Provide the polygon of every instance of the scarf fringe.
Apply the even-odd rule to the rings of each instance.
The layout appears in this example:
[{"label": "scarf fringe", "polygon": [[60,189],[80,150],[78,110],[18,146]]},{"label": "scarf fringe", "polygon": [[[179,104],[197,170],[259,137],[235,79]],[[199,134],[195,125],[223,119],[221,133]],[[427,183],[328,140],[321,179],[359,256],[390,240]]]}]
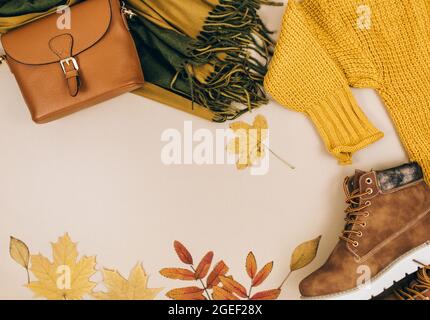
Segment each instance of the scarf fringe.
[{"label": "scarf fringe", "polygon": [[[190,61],[186,62],[183,71],[177,75],[189,81],[191,88],[191,98],[193,103],[197,103],[213,111],[216,115],[213,121],[220,122],[234,119],[246,112],[268,103],[268,99],[264,91],[263,84],[269,60],[273,53],[274,47],[274,42],[271,38],[272,33],[266,27],[260,18],[258,11],[262,5],[282,6],[282,3],[263,0],[220,0],[220,4],[213,9],[206,20],[203,30],[189,51]],[[194,66],[209,64],[213,66],[214,70],[204,82],[198,80],[194,72]],[[171,86],[173,91],[175,81],[173,81]]]}]

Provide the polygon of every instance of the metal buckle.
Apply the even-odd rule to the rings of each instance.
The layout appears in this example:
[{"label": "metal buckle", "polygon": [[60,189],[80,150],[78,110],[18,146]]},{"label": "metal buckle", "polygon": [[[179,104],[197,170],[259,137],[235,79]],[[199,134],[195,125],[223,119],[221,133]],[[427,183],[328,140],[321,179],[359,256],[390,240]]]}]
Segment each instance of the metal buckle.
[{"label": "metal buckle", "polygon": [[66,74],[66,69],[65,65],[70,66],[70,63],[72,63],[76,71],[77,71],[79,70],[79,66],[75,58],[71,57],[64,59],[60,61],[60,64],[64,73]]}]

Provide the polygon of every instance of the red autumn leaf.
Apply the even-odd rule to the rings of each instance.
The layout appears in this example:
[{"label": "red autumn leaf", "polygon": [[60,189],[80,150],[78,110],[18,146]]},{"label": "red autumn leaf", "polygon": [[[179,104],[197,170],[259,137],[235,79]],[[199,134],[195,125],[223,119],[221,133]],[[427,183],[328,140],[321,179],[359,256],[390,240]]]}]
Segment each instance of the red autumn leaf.
[{"label": "red autumn leaf", "polygon": [[279,295],[280,295],[281,291],[280,289],[272,289],[274,290],[269,290],[260,292],[253,295],[250,300],[274,300],[278,299]]},{"label": "red autumn leaf", "polygon": [[236,294],[240,297],[243,298],[248,298],[247,291],[244,286],[243,286],[239,283],[231,278],[226,277],[224,276],[220,276],[220,279],[223,286],[226,290]]},{"label": "red autumn leaf", "polygon": [[187,287],[185,288],[175,289],[170,291],[166,293],[166,296],[172,299],[177,300],[206,300],[205,296],[203,295],[204,291],[205,290],[197,287]]},{"label": "red autumn leaf", "polygon": [[271,263],[266,264],[257,274],[253,280],[252,285],[254,287],[256,287],[262,284],[267,278],[270,274],[273,268],[273,262],[269,262]]},{"label": "red autumn leaf", "polygon": [[247,257],[246,262],[246,270],[248,274],[251,279],[254,279],[255,276],[257,271],[257,264],[256,259],[253,253],[254,252],[250,252]]},{"label": "red autumn leaf", "polygon": [[181,280],[195,280],[195,273],[189,270],[181,268],[165,268],[161,270],[160,269],[160,274],[165,277],[167,278]]},{"label": "red autumn leaf", "polygon": [[175,241],[174,243],[174,247],[177,254],[179,258],[182,262],[186,264],[191,265],[193,264],[193,259],[190,253],[183,244],[178,241]]},{"label": "red autumn leaf", "polygon": [[239,298],[237,297],[232,293],[223,288],[216,286],[213,287],[213,292],[212,296],[214,300],[239,300]]},{"label": "red autumn leaf", "polygon": [[214,254],[213,252],[208,252],[202,259],[197,268],[195,274],[195,278],[197,279],[201,279],[205,278],[209,271],[210,267],[211,266]]},{"label": "red autumn leaf", "polygon": [[227,265],[223,262],[225,261],[220,261],[214,268],[212,272],[209,275],[207,279],[207,288],[210,289],[215,286],[217,286],[220,282],[219,276],[225,276],[229,269]]}]

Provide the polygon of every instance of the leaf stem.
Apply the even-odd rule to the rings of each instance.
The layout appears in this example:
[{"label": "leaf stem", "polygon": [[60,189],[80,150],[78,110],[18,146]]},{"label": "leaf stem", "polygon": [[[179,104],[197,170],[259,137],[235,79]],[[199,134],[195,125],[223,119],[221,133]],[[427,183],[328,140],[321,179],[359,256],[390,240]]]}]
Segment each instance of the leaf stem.
[{"label": "leaf stem", "polygon": [[292,273],[291,269],[285,278],[282,282],[280,286],[278,288],[280,291],[282,288],[285,284],[291,275]]},{"label": "leaf stem", "polygon": [[297,168],[284,159],[265,144],[262,141],[262,145],[274,156],[279,160],[289,167],[290,169],[294,170]]},{"label": "leaf stem", "polygon": [[417,264],[423,266],[421,267],[425,267],[427,266],[423,263],[419,261],[414,259],[413,262],[415,262]]},{"label": "leaf stem", "polygon": [[30,279],[30,275],[28,267],[26,268],[27,276],[27,281],[29,285],[31,281]]},{"label": "leaf stem", "polygon": [[249,301],[251,298],[252,291],[254,287],[253,287],[252,283],[249,290],[248,299]]},{"label": "leaf stem", "polygon": [[[198,279],[203,287],[204,290],[208,298],[208,300],[212,300],[208,291],[208,288],[207,288],[202,280],[203,279]],[[193,265],[190,266],[193,272],[196,273],[196,271]]]}]

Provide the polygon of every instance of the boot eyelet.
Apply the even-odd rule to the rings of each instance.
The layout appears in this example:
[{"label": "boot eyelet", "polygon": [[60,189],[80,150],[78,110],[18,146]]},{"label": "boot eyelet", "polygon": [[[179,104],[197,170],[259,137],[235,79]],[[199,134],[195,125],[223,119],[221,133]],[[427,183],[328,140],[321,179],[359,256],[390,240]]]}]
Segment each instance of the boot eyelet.
[{"label": "boot eyelet", "polygon": [[361,225],[364,229],[367,225],[367,222],[363,222],[362,224],[361,222]]},{"label": "boot eyelet", "polygon": [[368,195],[372,195],[374,191],[372,188],[368,188],[367,187],[366,192]]},{"label": "boot eyelet", "polygon": [[367,178],[366,180],[366,184],[371,185],[373,182],[374,181],[370,178]]},{"label": "boot eyelet", "polygon": [[360,238],[364,237],[363,236],[363,231],[362,233],[361,231],[357,233],[357,236]]},{"label": "boot eyelet", "polygon": [[366,201],[365,204],[367,206],[371,206],[372,202],[371,204],[371,201]]},{"label": "boot eyelet", "polygon": [[357,248],[359,246],[359,242],[356,241],[352,243],[353,246]]},{"label": "boot eyelet", "polygon": [[365,213],[364,211],[364,217],[366,217],[366,218],[370,216],[370,213],[366,211]]}]

